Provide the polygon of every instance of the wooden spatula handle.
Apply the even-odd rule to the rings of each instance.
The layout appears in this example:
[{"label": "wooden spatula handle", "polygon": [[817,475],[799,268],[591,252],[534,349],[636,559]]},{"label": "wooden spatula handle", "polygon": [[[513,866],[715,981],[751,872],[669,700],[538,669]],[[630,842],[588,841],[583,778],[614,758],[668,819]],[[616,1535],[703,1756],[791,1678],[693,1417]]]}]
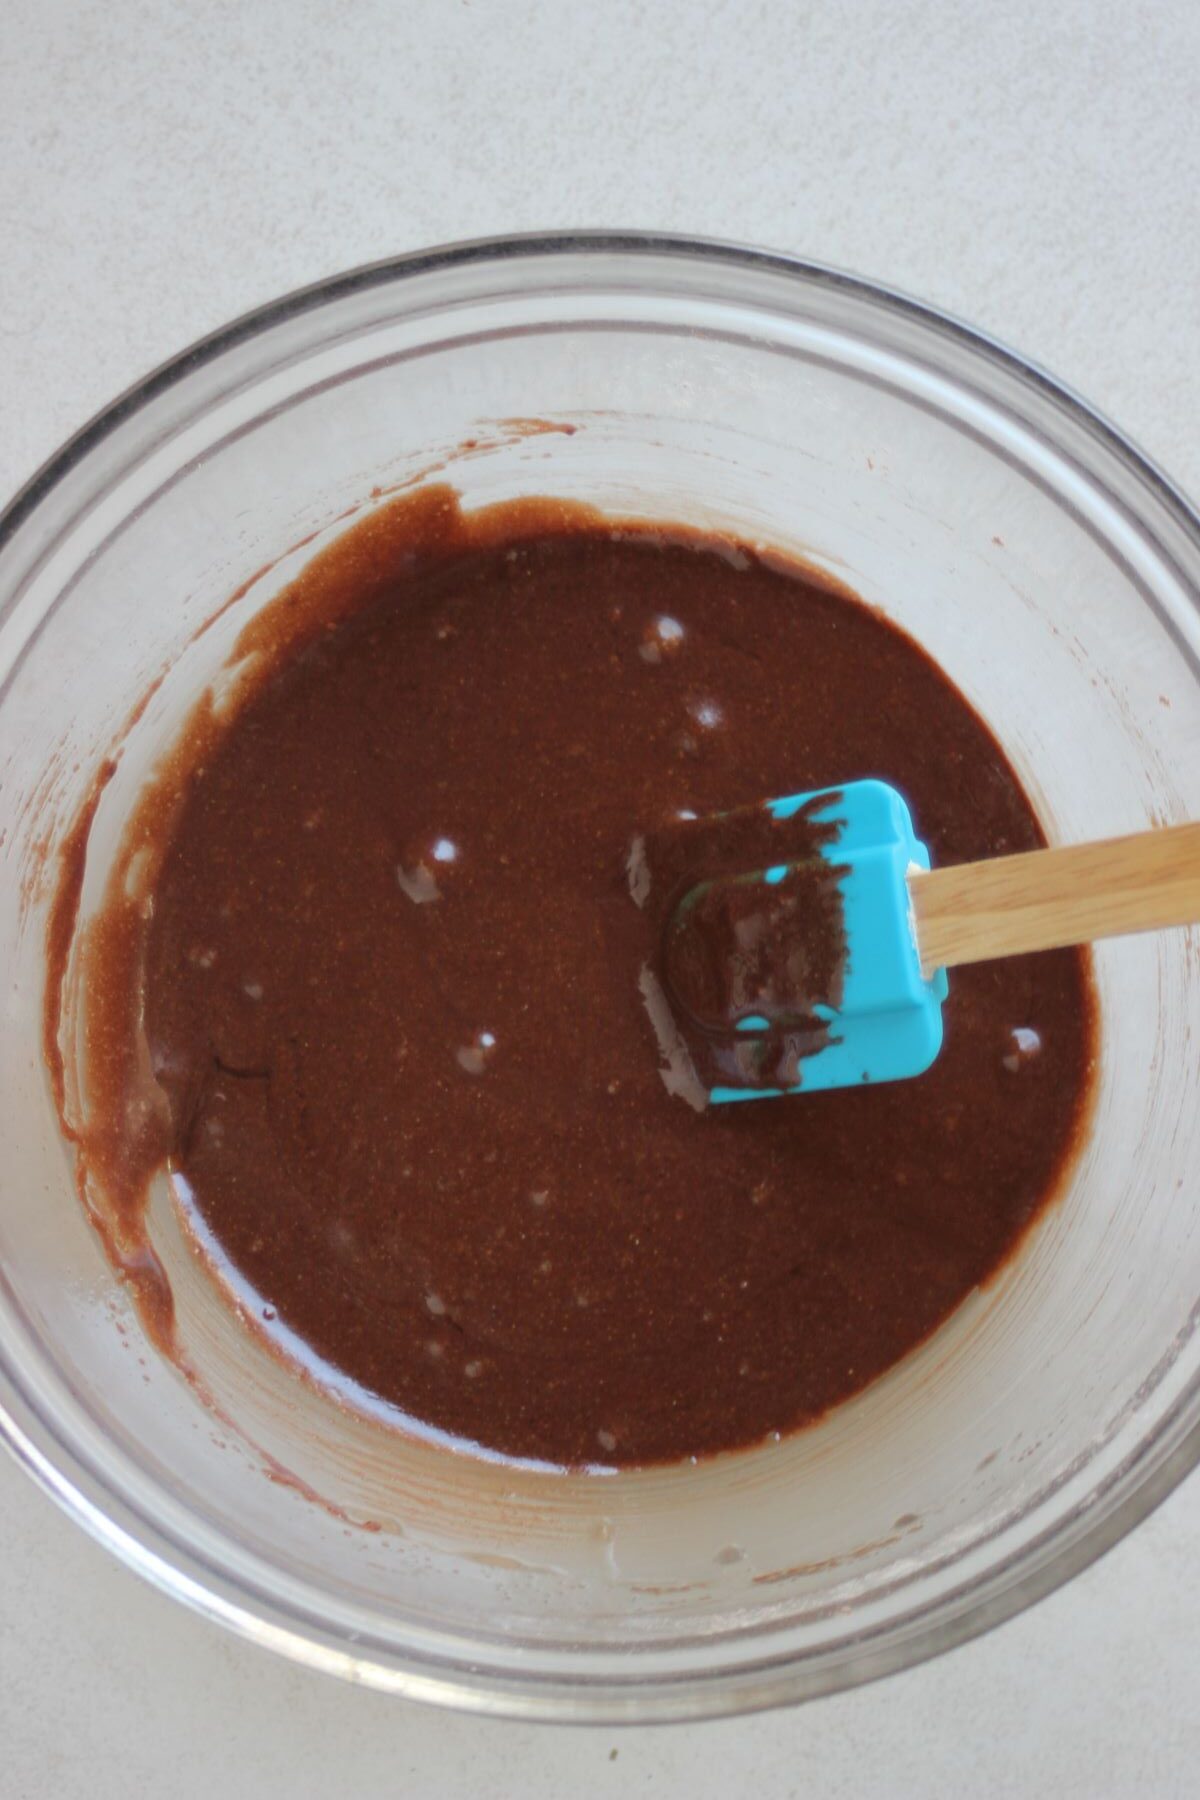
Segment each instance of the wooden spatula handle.
[{"label": "wooden spatula handle", "polygon": [[1116,839],[1026,853],[910,874],[909,889],[922,968],[933,969],[1200,921],[1200,823],[1189,823]]}]

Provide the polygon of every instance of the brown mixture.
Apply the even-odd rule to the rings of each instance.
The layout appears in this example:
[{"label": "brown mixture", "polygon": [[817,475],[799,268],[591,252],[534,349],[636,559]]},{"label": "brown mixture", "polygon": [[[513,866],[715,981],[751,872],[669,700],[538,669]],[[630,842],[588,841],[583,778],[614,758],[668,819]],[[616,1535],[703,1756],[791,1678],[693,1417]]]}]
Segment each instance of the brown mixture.
[{"label": "brown mixture", "polygon": [[[649,942],[643,993],[658,1030],[659,1043],[680,1092],[705,1098],[709,1089],[755,1090],[802,1086],[804,1060],[829,1043],[828,1010],[841,1002],[848,957],[840,879],[847,871],[834,860],[843,821],[829,815],[828,794],[779,819],[765,802],[702,818],[673,820],[635,838],[629,865],[631,896],[645,911]],[[768,883],[763,874],[773,866],[777,878]]]},{"label": "brown mixture", "polygon": [[[549,501],[464,517],[444,488],[391,504],[349,533],[243,633],[241,701],[224,720],[204,704],[130,829],[126,868],[86,946],[90,1121],[78,1134],[92,1194],[108,1196],[111,1246],[147,1298],[153,1285],[137,1228],[149,1174],[168,1159],[180,1200],[256,1295],[265,1333],[288,1327],[337,1373],[422,1424],[499,1452],[563,1465],[648,1463],[729,1449],[801,1426],[871,1381],[927,1336],[1005,1258],[1059,1181],[1086,1115],[1096,1020],[1086,955],[1071,950],[960,970],[952,978],[943,1054],[928,1075],[907,1083],[695,1111],[667,1086],[640,979],[653,949],[630,891],[633,839],[758,800],[879,774],[904,790],[936,864],[1035,847],[1044,841],[1030,803],[985,723],[916,644],[868,608],[780,558],[671,527],[622,525]],[[719,971],[681,969],[673,977],[698,1007],[729,1004]],[[133,854],[151,874],[152,909],[128,894]],[[74,906],[68,865],[52,951]]]}]

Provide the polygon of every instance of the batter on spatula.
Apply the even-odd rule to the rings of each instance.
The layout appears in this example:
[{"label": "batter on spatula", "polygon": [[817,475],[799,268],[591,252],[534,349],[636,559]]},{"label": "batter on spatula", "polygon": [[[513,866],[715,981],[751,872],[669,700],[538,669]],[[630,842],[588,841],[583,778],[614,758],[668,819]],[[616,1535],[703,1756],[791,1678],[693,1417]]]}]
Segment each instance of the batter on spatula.
[{"label": "batter on spatula", "polygon": [[676,821],[881,771],[909,796],[938,865],[1040,845],[1036,814],[988,727],[919,646],[877,614],[799,565],[670,525],[618,523],[548,500],[464,516],[448,489],[386,505],[326,552],[244,632],[237,655],[257,654],[228,718],[201,708],[134,827],[161,858],[146,919],[114,888],[107,942],[135,950],[94,956],[88,1007],[108,1149],[119,1135],[139,1031],[164,1101],[118,1163],[126,1223],[153,1168],[167,1161],[182,1207],[254,1296],[267,1335],[286,1327],[318,1373],[351,1401],[370,1393],[411,1424],[504,1455],[570,1466],[661,1462],[745,1446],[804,1425],[867,1384],[926,1337],[1008,1254],[1062,1180],[1086,1118],[1096,1025],[1087,955],[1070,950],[961,970],[946,1006],[943,1054],[922,1080],[769,1105],[694,1108],[674,1084],[650,1002],[646,913],[632,895],[634,840]]}]

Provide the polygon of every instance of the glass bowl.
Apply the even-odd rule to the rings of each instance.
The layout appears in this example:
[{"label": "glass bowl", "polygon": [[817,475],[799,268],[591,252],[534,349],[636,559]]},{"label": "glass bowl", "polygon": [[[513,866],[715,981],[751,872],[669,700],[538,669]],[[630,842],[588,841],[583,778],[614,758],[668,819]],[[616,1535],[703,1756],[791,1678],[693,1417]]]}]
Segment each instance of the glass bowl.
[{"label": "glass bowl", "polygon": [[211,1408],[147,1344],[79,1203],[41,1056],[45,917],[57,848],[100,759],[119,741],[120,759],[89,836],[83,912],[93,905],[131,796],[241,627],[356,507],[432,475],[455,482],[468,506],[534,491],[580,497],[612,510],[719,524],[822,562],[924,642],[995,727],[1057,840],[1200,816],[1200,519],[1119,434],[1044,374],[959,324],[868,283],[774,255],[682,240],[593,235],[474,243],[373,266],[285,298],[200,343],[113,404],[37,474],[0,521],[0,933],[7,975],[0,1038],[0,1402],[6,1439],[29,1470],[93,1534],[164,1589],[252,1638],[313,1665],[412,1696],[524,1717],[620,1720],[726,1713],[825,1693],[931,1656],[1011,1614],[1089,1563],[1169,1491],[1200,1454],[1200,936],[1181,932],[1105,945],[1096,956],[1104,1033],[1093,1131],[1064,1191],[1011,1263],[916,1354],[816,1427],[781,1443],[707,1462],[599,1478],[520,1471],[390,1435],[344,1413],[261,1350],[214,1295],[162,1194],[153,1201],[155,1243],[175,1272],[181,1335],[212,1393]]}]

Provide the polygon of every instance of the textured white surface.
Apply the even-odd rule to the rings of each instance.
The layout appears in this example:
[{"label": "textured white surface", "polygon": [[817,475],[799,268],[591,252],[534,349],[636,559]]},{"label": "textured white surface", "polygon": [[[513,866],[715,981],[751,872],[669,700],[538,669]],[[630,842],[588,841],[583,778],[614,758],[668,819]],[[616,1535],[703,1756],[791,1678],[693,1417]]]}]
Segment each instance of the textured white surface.
[{"label": "textured white surface", "polygon": [[[204,0],[5,0],[0,28],[0,490],[6,496],[69,431],[151,365],[239,311],[347,265],[440,240],[507,230],[594,225],[668,228],[758,241],[873,274],[971,318],[1044,363],[1115,417],[1190,492],[1200,491],[1200,7],[1187,0],[848,0],[764,5],[750,0]],[[1200,1481],[1194,1479],[1104,1562],[1021,1620],[925,1669],[804,1710],[728,1724],[619,1733],[519,1727],[426,1712],[292,1669],[192,1618],[111,1562],[0,1460],[0,1792],[6,1800],[117,1796],[393,1795],[728,1794],[854,1796],[1174,1796],[1194,1793],[1200,1726],[1194,1671],[1199,1652]]]}]

